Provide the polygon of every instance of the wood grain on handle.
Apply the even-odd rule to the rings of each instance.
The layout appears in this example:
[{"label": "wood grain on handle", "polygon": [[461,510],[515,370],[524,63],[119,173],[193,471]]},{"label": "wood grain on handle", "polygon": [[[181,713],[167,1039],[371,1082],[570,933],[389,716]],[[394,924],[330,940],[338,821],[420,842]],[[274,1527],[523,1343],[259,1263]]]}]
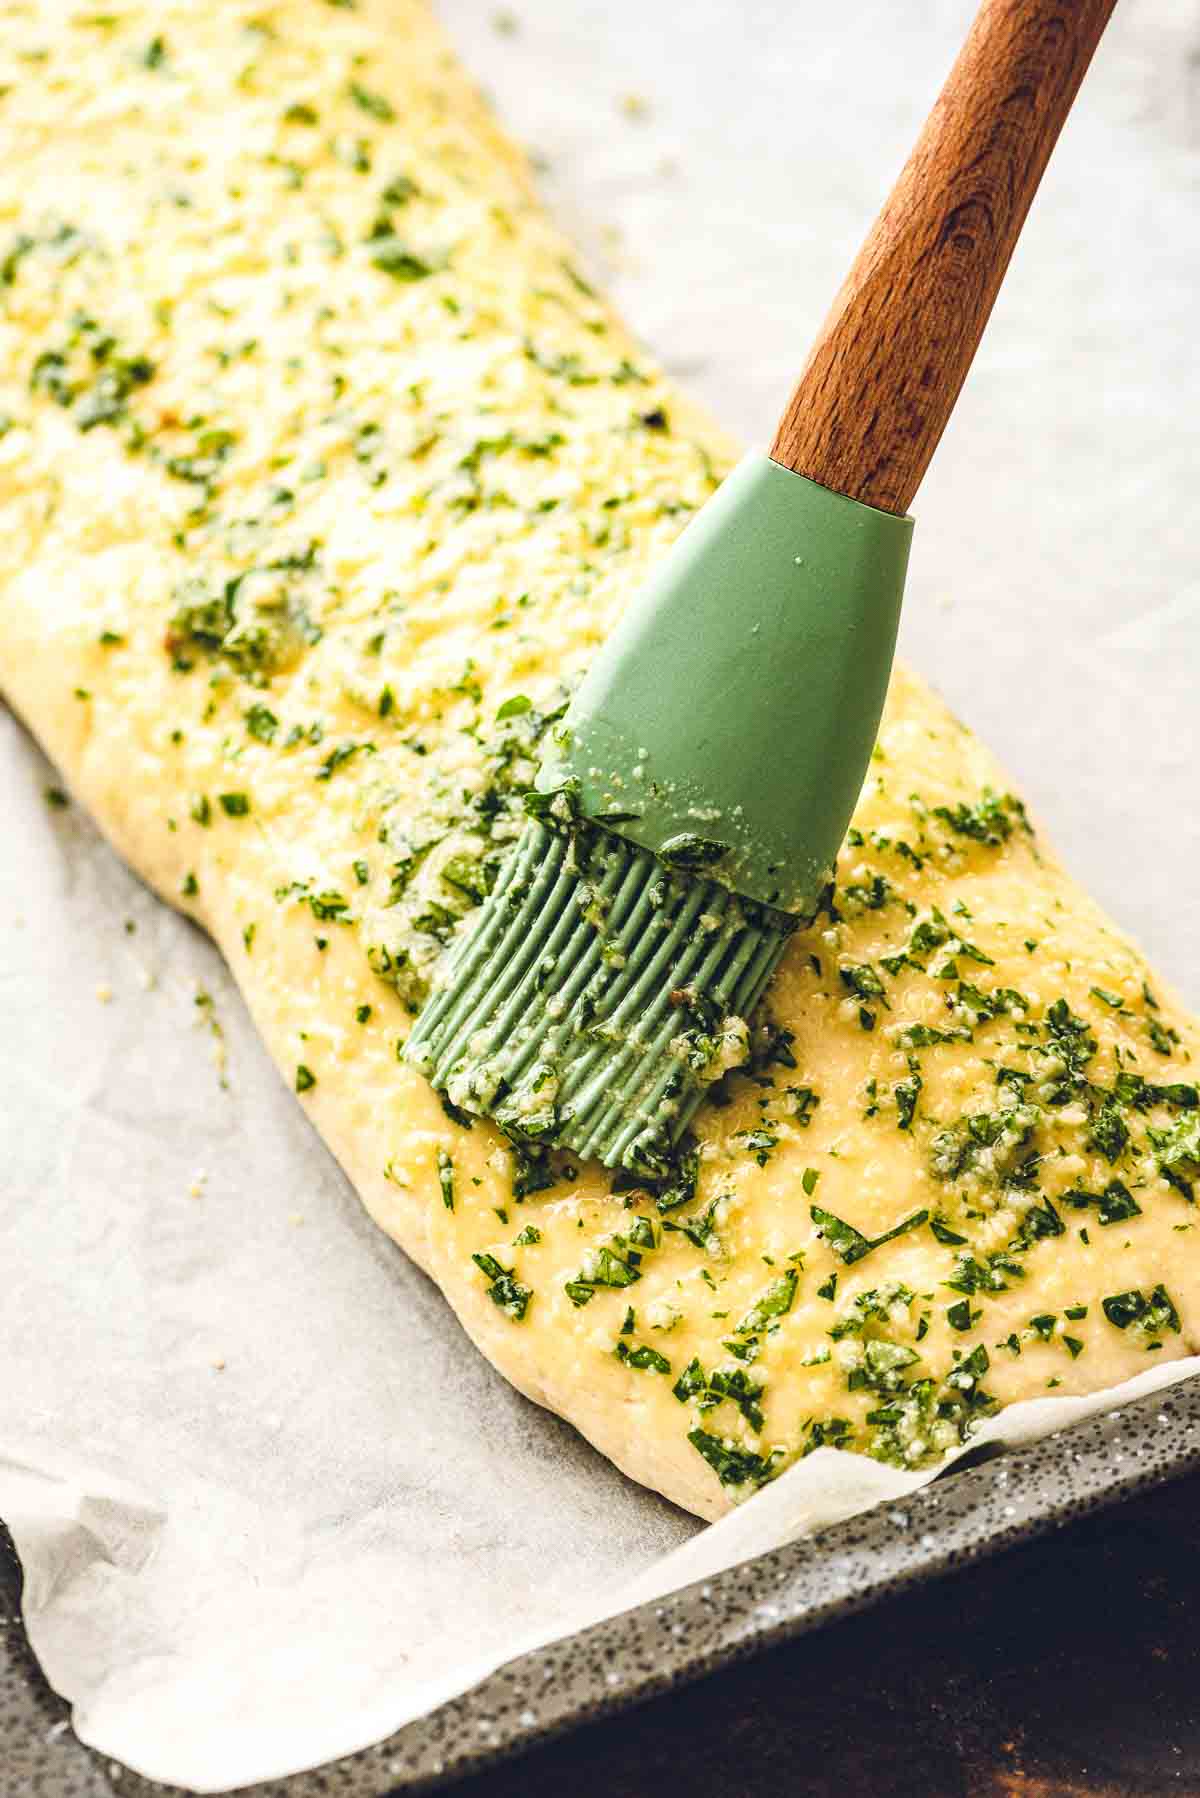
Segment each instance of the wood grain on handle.
[{"label": "wood grain on handle", "polygon": [[932,457],[965,378],[1038,183],[1116,0],[985,0],[924,129],[818,335],[771,445],[772,459],[838,492],[895,514],[906,512]]}]

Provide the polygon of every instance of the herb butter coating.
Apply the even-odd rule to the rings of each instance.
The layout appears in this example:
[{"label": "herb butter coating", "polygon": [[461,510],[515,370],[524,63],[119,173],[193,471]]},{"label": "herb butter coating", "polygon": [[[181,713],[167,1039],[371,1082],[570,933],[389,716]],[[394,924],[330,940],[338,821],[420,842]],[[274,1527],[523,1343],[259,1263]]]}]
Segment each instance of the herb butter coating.
[{"label": "herb butter coating", "polygon": [[537,206],[524,166],[413,0],[214,0],[94,11],[49,4],[6,9],[0,32],[0,682],[114,844],[158,891],[210,931],[228,959],[275,1059],[378,1222],[432,1274],[481,1350],[525,1393],[563,1414],[632,1476],[710,1518],[821,1443],[915,1468],[932,1463],[995,1407],[1024,1397],[1092,1391],[1195,1349],[1200,1283],[1194,1190],[1200,1175],[1195,1029],[1135,950],[1059,868],[992,758],[911,673],[896,672],[874,761],[823,912],[791,940],[765,1011],[730,1023],[709,1054],[711,1093],[677,1167],[650,1185],[510,1141],[439,1099],[398,1053],[445,949],[487,892],[521,823],[542,740],[627,597],[732,464],[731,447],[675,393],[586,282]]}]

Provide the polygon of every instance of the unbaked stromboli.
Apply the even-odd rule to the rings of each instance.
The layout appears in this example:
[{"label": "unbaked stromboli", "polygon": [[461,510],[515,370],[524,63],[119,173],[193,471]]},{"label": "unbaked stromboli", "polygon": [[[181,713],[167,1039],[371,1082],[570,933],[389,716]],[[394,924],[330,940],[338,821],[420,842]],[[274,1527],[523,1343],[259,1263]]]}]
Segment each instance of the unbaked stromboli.
[{"label": "unbaked stromboli", "polygon": [[503,1135],[443,1103],[396,1054],[448,943],[485,892],[520,822],[541,739],[625,599],[731,465],[730,446],[672,390],[583,278],[536,203],[525,171],[416,0],[181,3],[119,9],[10,6],[0,32],[0,686],[129,863],[211,932],[230,962],[272,1054],[375,1217],[434,1277],[481,1350],[526,1394],[561,1413],[632,1476],[710,1518],[821,1443],[922,1468],[1015,1398],[1094,1391],[1195,1349],[1200,1286],[1192,1191],[1200,1171],[1194,1028],[1135,950],[1060,869],[990,755],[909,672],[896,674],[874,762],[823,913],[793,941],[763,1013],[703,1044],[711,1095],[672,1176],[649,1187]]}]

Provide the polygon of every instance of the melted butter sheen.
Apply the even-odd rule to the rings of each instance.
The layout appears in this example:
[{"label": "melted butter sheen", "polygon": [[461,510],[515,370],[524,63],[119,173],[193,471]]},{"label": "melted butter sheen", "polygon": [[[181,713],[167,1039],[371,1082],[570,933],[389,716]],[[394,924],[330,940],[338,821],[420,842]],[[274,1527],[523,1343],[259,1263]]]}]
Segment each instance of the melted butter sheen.
[{"label": "melted butter sheen", "polygon": [[462,1128],[396,1054],[446,945],[480,898],[518,825],[540,737],[626,597],[729,466],[730,448],[672,392],[585,282],[535,204],[524,167],[455,66],[427,13],[407,0],[221,4],[4,9],[0,45],[0,666],[5,691],[133,866],[210,930],[231,962],[271,1050],[378,1221],[431,1272],[484,1352],[525,1392],[560,1411],[633,1475],[709,1517],[822,1441],[916,1467],[934,1460],[994,1406],[1033,1395],[1090,1391],[1193,1349],[1200,1296],[1192,1188],[1200,1173],[1194,1025],[1046,851],[987,751],[910,675],[899,672],[828,912],[792,943],[765,1012],[713,1057],[722,1069],[681,1177],[661,1190],[616,1192],[599,1169],[513,1148],[489,1125]]}]

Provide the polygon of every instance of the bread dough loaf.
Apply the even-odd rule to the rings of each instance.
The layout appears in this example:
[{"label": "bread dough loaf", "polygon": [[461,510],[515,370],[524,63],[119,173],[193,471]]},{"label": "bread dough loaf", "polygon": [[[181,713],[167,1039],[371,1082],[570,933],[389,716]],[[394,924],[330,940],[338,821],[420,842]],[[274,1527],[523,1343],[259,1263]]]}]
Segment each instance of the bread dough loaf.
[{"label": "bread dough loaf", "polygon": [[722,478],[730,447],[679,398],[580,275],[536,203],[525,171],[416,0],[214,0],[98,11],[46,3],[4,16],[0,108],[0,675],[4,691],[129,863],[221,945],[277,1063],[378,1222],[435,1278],[478,1347],[525,1393],[562,1414],[632,1476],[709,1518],[822,1441],[915,1467],[934,1461],[992,1407],[1034,1395],[1092,1391],[1195,1349],[1200,1283],[1191,1183],[1200,1173],[1194,1025],[1051,856],[989,753],[910,674],[899,672],[828,910],[794,942],[764,1012],[715,1048],[719,1079],[675,1180],[659,1190],[618,1190],[603,1169],[519,1148],[455,1115],[396,1055],[444,946],[472,910],[518,826],[540,736],[638,580]]}]

